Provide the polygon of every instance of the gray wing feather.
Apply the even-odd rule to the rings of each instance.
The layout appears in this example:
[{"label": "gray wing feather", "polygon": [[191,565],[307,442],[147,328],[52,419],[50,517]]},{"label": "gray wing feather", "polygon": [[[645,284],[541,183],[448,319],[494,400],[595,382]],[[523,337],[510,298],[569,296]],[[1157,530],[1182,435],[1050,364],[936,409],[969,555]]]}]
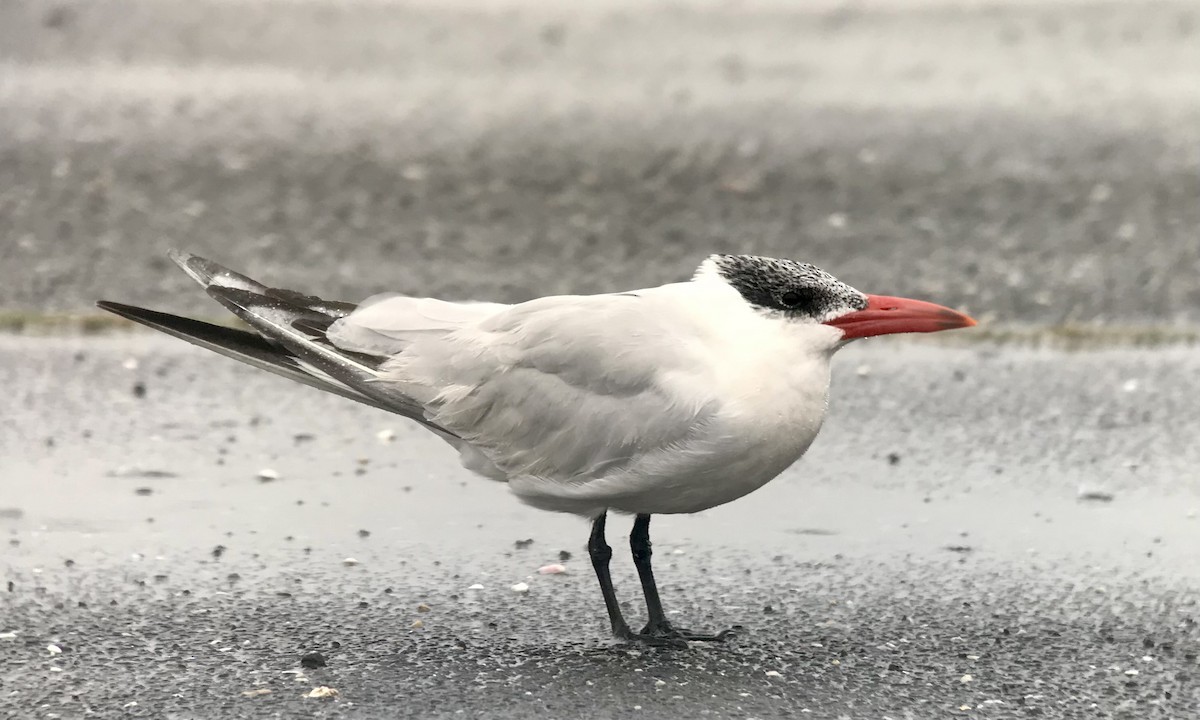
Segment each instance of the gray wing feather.
[{"label": "gray wing feather", "polygon": [[[434,339],[418,340],[382,367],[383,378],[425,405],[429,418],[480,449],[509,477],[529,476],[569,483],[586,483],[619,471],[647,455],[686,442],[715,410],[704,398],[681,397],[662,382],[665,373],[685,371],[688,348],[671,344],[672,329],[667,320],[650,313],[637,296],[598,296],[545,298],[513,307],[471,327]],[[661,338],[661,342],[646,342],[648,335]]]},{"label": "gray wing feather", "polygon": [[404,352],[413,342],[423,338],[436,337],[480,321],[510,307],[502,304],[478,302],[451,302],[429,298],[418,298],[386,293],[369,298],[353,313],[332,323],[327,335],[331,342],[344,349],[365,353],[392,355]]},{"label": "gray wing feather", "polygon": [[378,383],[378,369],[387,358],[337,347],[326,336],[326,329],[355,311],[353,304],[330,301],[288,290],[269,287],[206,259],[183,252],[171,251],[170,257],[214,298],[256,331],[260,339],[242,331],[222,332],[214,326],[160,313],[114,304],[100,304],[104,308],[252,365],[416,420],[452,442],[457,440],[454,435],[427,419],[422,405],[390,385]]},{"label": "gray wing feather", "polygon": [[97,303],[100,308],[204,348],[303,384],[386,410],[382,404],[326,377],[315,375],[294,356],[281,350],[258,334],[119,303],[101,301]]}]

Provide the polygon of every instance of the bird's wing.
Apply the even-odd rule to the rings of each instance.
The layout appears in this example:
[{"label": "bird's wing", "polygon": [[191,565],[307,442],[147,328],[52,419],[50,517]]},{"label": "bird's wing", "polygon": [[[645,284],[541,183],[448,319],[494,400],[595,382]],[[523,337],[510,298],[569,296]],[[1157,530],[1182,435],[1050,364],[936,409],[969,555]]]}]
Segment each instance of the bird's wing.
[{"label": "bird's wing", "polygon": [[717,410],[703,377],[702,351],[684,339],[697,336],[678,324],[681,320],[658,296],[620,295],[548,297],[511,307],[455,332],[415,340],[382,367],[380,381],[423,404],[428,418],[468,442],[510,478],[529,476],[565,483],[584,483],[622,470],[646,455],[685,443]]},{"label": "bird's wing", "polygon": [[259,334],[115,302],[100,301],[96,304],[102,309],[234,359],[306,385],[388,411],[385,405],[328,376],[307,366],[294,354],[271,342]]},{"label": "bird's wing", "polygon": [[353,304],[329,301],[285,289],[271,288],[209,260],[188,253],[172,251],[169,256],[214,298],[251,327],[257,334],[227,329],[176,316],[114,303],[100,303],[100,307],[241,361],[300,382],[414,419],[453,442],[452,434],[428,420],[422,405],[389,386],[376,383],[379,369],[389,356],[358,352],[335,345],[325,334],[335,322],[352,314],[357,309]]},{"label": "bird's wing", "polygon": [[411,297],[393,293],[371,296],[348,315],[337,320],[328,328],[327,337],[333,344],[345,350],[382,356],[391,356],[402,352],[418,339],[442,335],[470,324],[474,324],[509,307],[503,304],[482,302],[452,302],[429,298]]}]

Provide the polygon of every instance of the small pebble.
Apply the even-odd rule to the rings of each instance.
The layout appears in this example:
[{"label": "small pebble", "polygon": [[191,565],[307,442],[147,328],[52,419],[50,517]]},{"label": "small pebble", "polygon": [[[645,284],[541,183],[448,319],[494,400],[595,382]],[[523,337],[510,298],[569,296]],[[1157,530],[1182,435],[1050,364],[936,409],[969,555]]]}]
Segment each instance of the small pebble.
[{"label": "small pebble", "polygon": [[769,670],[765,672],[765,676],[768,677],[778,678],[783,676],[780,672],[773,670]]},{"label": "small pebble", "polygon": [[255,697],[270,694],[272,693],[272,690],[268,688],[258,688],[251,690],[244,691],[240,694],[244,697]]},{"label": "small pebble", "polygon": [[319,686],[314,688],[302,697],[308,698],[335,698],[340,695],[339,691],[333,688],[325,686]]},{"label": "small pebble", "polygon": [[46,648],[50,655],[57,655],[62,653],[62,649],[58,646],[54,644],[49,644]]},{"label": "small pebble", "polygon": [[377,432],[376,436],[379,441],[384,444],[392,442],[395,440],[396,434],[394,430],[390,428],[386,428]]},{"label": "small pebble", "polygon": [[529,586],[526,582],[521,582],[515,584],[511,586],[511,591],[518,593],[527,593],[529,590]]},{"label": "small pebble", "polygon": [[965,674],[960,677],[960,683],[969,683],[973,681],[973,676],[969,674]]},{"label": "small pebble", "polygon": [[1078,490],[1077,495],[1078,500],[1082,501],[1099,502],[1112,502],[1116,497],[1113,493],[1099,489],[1089,487],[1085,485],[1081,485]]},{"label": "small pebble", "polygon": [[538,573],[543,575],[564,574],[567,570],[565,566],[561,564],[549,564],[539,568]]},{"label": "small pebble", "polygon": [[355,566],[359,564],[358,560],[354,558],[348,557],[343,560],[343,565],[348,566]]},{"label": "small pebble", "polygon": [[517,549],[525,549],[529,547],[533,544],[534,540],[530,538],[531,539],[518,540],[514,542],[514,547]]},{"label": "small pebble", "polygon": [[411,623],[410,627],[414,629],[420,629],[424,627],[424,622],[420,619],[416,619]]},{"label": "small pebble", "polygon": [[279,479],[279,473],[275,470],[271,468],[263,468],[258,472],[257,477],[261,482],[270,482]]},{"label": "small pebble", "polygon": [[424,603],[419,603],[415,610],[419,613],[426,613],[431,610],[430,606]]},{"label": "small pebble", "polygon": [[482,590],[486,587],[484,585],[477,583],[468,587],[468,590]]},{"label": "small pebble", "polygon": [[314,669],[328,666],[327,665],[327,661],[323,654],[316,652],[312,652],[303,655],[300,662],[301,666],[307,669]]}]

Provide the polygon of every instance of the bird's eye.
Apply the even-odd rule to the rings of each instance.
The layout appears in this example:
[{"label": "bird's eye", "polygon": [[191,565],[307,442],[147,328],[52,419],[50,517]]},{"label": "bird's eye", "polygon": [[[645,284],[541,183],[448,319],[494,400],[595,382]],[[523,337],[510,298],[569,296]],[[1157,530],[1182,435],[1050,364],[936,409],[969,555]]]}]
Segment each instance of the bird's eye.
[{"label": "bird's eye", "polygon": [[786,306],[793,307],[800,304],[803,301],[804,297],[801,293],[794,291],[787,291],[780,298],[781,302]]}]

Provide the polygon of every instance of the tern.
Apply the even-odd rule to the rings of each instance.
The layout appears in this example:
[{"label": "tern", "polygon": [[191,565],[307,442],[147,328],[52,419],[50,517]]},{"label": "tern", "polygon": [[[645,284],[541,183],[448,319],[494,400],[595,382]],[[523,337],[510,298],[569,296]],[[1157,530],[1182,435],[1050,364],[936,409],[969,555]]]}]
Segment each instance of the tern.
[{"label": "tern", "polygon": [[[506,484],[520,500],[536,508],[577,514],[592,521],[587,548],[603,594],[613,635],[620,640],[667,646],[728,638],[730,631],[703,634],[672,626],[664,613],[651,567],[650,518],[655,513],[696,513],[732,501],[763,486],[799,459],[814,440],[826,414],[832,355],[852,340],[886,334],[932,332],[974,326],[976,321],[955,310],[920,300],[864,294],[809,263],[747,255],[716,254],[706,258],[690,280],[645,289],[605,294],[550,296],[515,304],[456,302],[391,293],[372,296],[358,305],[272,288],[198,256],[172,250],[169,256],[216,300],[250,327],[246,331],[104,300],[100,308],[264,370],[411,419],[438,435],[456,450],[467,470]],[[629,543],[647,605],[648,623],[635,633],[623,617],[608,569],[612,551],[604,536],[608,511],[635,515]]]}]

